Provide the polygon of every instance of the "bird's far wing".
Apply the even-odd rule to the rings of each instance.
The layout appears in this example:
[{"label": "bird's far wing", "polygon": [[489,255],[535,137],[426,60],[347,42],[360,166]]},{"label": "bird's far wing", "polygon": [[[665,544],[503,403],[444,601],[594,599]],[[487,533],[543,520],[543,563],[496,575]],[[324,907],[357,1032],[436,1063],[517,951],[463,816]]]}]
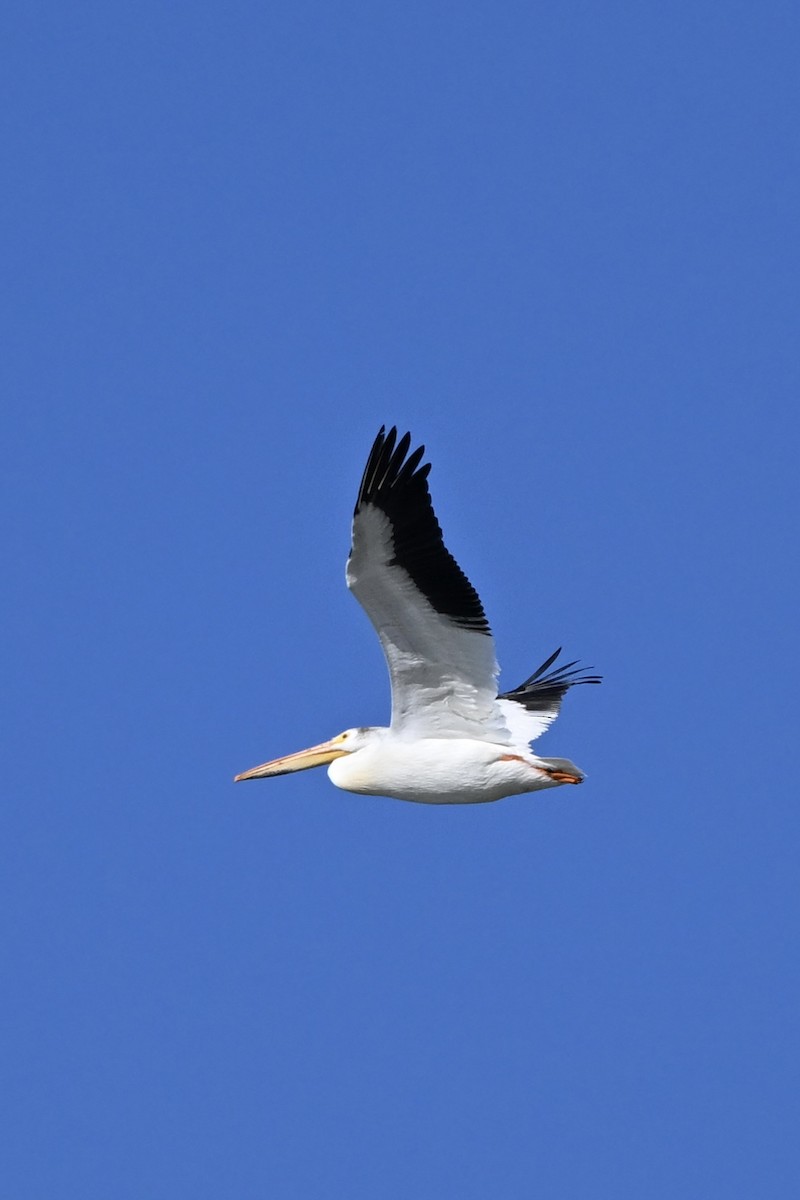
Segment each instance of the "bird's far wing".
[{"label": "bird's far wing", "polygon": [[496,698],[497,667],[493,638],[479,596],[446,548],[431,502],[427,482],[430,464],[420,466],[424,445],[409,453],[411,441],[409,433],[398,439],[395,427],[386,434],[382,428],[374,443],[363,476],[354,513],[351,551],[347,565],[347,582],[376,629],[388,663],[392,693],[392,730],[433,737],[471,737],[503,741],[509,737]]},{"label": "bird's far wing", "polygon": [[500,695],[497,702],[515,745],[523,747],[537,738],[554,722],[559,713],[562,700],[569,688],[576,685],[600,683],[602,677],[585,673],[574,661],[550,670],[561,651],[560,647],[523,683],[511,691]]}]

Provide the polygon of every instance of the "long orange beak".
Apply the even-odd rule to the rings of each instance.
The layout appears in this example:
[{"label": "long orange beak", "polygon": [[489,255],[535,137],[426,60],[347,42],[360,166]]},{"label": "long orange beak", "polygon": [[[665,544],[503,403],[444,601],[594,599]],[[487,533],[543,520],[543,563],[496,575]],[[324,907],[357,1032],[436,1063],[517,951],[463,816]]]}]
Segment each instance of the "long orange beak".
[{"label": "long orange beak", "polygon": [[236,776],[234,782],[280,775],[300,771],[327,764],[348,752],[335,739],[315,746],[262,764]]}]

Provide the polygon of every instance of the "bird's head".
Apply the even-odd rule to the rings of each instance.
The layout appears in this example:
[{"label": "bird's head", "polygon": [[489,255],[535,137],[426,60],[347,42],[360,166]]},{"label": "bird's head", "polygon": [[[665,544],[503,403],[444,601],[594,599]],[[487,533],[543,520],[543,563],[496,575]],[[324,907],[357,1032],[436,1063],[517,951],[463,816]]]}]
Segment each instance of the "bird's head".
[{"label": "bird's head", "polygon": [[272,760],[236,776],[234,781],[238,781],[275,776],[304,770],[330,763],[336,759],[360,749],[370,741],[374,730],[367,727],[359,727],[346,730],[325,742],[298,752]]}]

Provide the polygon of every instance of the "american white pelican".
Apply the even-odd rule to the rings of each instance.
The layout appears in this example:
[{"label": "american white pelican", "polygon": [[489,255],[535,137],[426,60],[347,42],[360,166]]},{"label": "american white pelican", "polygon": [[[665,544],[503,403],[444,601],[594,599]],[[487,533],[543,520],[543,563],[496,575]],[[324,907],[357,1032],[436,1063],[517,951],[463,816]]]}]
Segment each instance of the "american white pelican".
[{"label": "american white pelican", "polygon": [[556,719],[563,696],[572,685],[601,682],[599,677],[582,673],[573,662],[551,669],[561,649],[550,656],[531,677],[512,691],[498,694],[494,641],[479,596],[446,548],[430,499],[427,481],[430,464],[421,465],[424,445],[409,453],[412,438],[381,429],[372,447],[360,486],[353,519],[352,546],[346,569],[346,581],[374,625],[386,657],[391,681],[392,713],[390,727],[351,728],[320,745],[271,761],[236,776],[236,781],[274,776],[328,764],[328,776],[337,787],[353,792],[435,804],[477,803],[564,784],[582,783],[583,772],[567,759],[535,757],[528,745]]}]

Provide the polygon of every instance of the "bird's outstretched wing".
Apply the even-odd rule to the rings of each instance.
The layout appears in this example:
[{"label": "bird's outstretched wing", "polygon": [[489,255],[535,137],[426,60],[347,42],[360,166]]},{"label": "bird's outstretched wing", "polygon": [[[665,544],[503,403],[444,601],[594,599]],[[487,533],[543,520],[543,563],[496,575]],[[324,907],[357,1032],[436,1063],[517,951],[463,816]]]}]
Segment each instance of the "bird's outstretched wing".
[{"label": "bird's outstretched wing", "polygon": [[560,646],[532,675],[516,688],[499,696],[497,701],[514,744],[524,745],[538,738],[557,718],[563,698],[570,687],[582,684],[596,684],[601,682],[601,676],[590,674],[578,666],[577,660],[556,667],[550,670],[561,652]]},{"label": "bird's outstretched wing", "polygon": [[395,427],[386,434],[382,427],[374,443],[362,479],[354,513],[351,551],[347,565],[347,582],[377,631],[388,663],[392,694],[392,729],[397,733],[411,732],[416,737],[470,737],[506,741],[507,733],[497,700],[497,667],[494,642],[479,596],[445,546],[428,490],[429,463],[421,465],[424,445],[412,451],[409,433],[398,439]]}]

